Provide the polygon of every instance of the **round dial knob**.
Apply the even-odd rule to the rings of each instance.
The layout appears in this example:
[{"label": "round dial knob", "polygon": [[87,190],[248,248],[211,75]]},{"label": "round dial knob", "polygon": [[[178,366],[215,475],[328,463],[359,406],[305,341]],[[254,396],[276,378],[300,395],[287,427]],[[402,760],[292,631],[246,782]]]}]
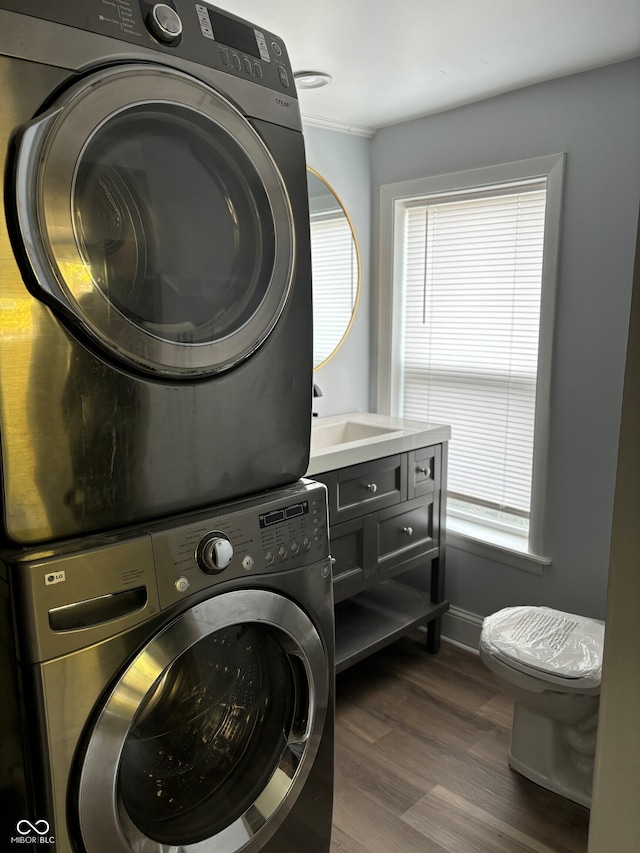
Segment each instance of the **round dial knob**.
[{"label": "round dial knob", "polygon": [[176,11],[168,5],[164,3],[157,3],[152,8],[148,17],[148,25],[151,32],[159,41],[167,43],[175,41],[182,34],[182,23],[180,18]]},{"label": "round dial knob", "polygon": [[199,544],[196,555],[198,563],[202,570],[210,574],[215,574],[220,572],[227,568],[234,554],[232,543],[223,533],[213,532],[203,538]]}]

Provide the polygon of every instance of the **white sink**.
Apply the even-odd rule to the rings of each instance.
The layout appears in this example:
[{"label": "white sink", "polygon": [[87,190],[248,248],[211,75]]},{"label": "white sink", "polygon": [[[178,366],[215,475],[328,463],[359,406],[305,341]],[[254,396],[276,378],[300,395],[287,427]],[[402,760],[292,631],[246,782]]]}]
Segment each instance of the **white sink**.
[{"label": "white sink", "polygon": [[320,421],[312,426],[311,445],[311,453],[332,446],[340,445],[386,435],[399,431],[394,427],[388,427],[346,419],[337,423],[324,423]]},{"label": "white sink", "polygon": [[307,472],[308,476],[426,446],[449,440],[451,431],[449,426],[391,417],[384,415],[357,412],[323,418],[314,418],[312,422],[310,464]]}]

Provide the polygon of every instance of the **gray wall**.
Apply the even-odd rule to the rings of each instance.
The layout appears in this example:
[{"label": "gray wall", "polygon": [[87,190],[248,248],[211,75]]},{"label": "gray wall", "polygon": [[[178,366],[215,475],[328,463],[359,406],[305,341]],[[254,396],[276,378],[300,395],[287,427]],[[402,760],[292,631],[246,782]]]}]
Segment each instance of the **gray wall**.
[{"label": "gray wall", "polygon": [[369,138],[308,126],[304,126],[307,161],[333,188],[341,200],[351,219],[358,240],[361,260],[361,296],[352,328],[341,348],[327,364],[314,373],[314,380],[322,389],[323,397],[315,401],[314,408],[320,417],[352,411],[369,411],[370,292],[371,200],[370,192],[371,170],[370,154],[371,142]]},{"label": "gray wall", "polygon": [[376,262],[378,197],[381,184],[566,151],[567,159],[553,361],[552,401],[546,535],[546,552],[553,562],[540,577],[449,548],[448,596],[455,608],[480,616],[514,603],[543,603],[583,614],[604,618],[621,404],[640,182],[640,118],[637,95],[640,90],[640,60],[635,60],[527,88],[435,116],[379,130],[372,140],[310,127],[305,129],[308,162],[334,186],[354,220],[363,258],[363,294],[353,330],[338,355],[314,376],[326,395],[317,406],[320,415],[368,409],[375,404],[369,393],[369,348],[374,359],[376,351],[371,311],[373,304],[369,256]]},{"label": "gray wall", "polygon": [[604,619],[620,415],[640,187],[640,61],[635,60],[531,87],[455,110],[378,131],[372,142],[372,187],[375,200],[382,184],[567,151],[551,395],[550,454],[546,514],[546,554],[554,561],[541,578],[452,548],[449,552],[447,593],[454,607],[482,616],[507,605],[519,603],[545,604]]}]

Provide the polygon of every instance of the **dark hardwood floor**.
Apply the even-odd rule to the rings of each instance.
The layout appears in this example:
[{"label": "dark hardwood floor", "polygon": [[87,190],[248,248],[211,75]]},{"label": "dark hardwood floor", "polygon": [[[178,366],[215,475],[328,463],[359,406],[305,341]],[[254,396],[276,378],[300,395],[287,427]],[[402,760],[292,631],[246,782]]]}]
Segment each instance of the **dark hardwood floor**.
[{"label": "dark hardwood floor", "polygon": [[336,778],[334,820],[331,853],[584,853],[587,849],[589,811],[535,785],[509,769],[507,761],[512,706],[477,655],[444,642],[436,655],[427,654],[423,634],[417,633],[398,642],[337,676]]}]

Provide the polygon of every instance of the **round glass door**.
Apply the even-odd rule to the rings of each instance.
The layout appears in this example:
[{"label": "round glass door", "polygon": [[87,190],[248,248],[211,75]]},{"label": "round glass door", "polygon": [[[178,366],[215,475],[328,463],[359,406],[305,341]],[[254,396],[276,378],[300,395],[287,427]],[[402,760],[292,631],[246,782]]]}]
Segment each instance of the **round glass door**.
[{"label": "round glass door", "polygon": [[242,115],[220,95],[195,79],[168,69],[132,66],[102,72],[71,88],[54,107],[24,130],[18,148],[16,196],[18,218],[38,294],[63,312],[110,353],[140,369],[157,374],[205,375],[227,369],[253,353],[268,336],[283,310],[291,286],[295,246],[291,209],[280,173],[264,143]]},{"label": "round glass door", "polygon": [[195,842],[212,837],[241,816],[253,804],[257,792],[262,791],[286,747],[285,734],[295,728],[297,676],[278,641],[254,626],[243,625],[221,630],[204,639],[178,659],[156,683],[143,702],[123,745],[120,773],[121,811],[132,817],[139,830],[149,838],[176,846]]},{"label": "round glass door", "polygon": [[292,806],[315,757],[326,712],[328,675],[326,658],[319,635],[306,615],[294,603],[271,592],[251,590],[228,593],[198,605],[175,620],[140,652],[112,691],[91,732],[80,772],[78,813],[82,837],[88,849],[108,849],[114,853],[138,849],[160,853],[178,849],[196,852],[210,850],[213,838],[220,853],[235,853],[260,831],[268,836]]}]

